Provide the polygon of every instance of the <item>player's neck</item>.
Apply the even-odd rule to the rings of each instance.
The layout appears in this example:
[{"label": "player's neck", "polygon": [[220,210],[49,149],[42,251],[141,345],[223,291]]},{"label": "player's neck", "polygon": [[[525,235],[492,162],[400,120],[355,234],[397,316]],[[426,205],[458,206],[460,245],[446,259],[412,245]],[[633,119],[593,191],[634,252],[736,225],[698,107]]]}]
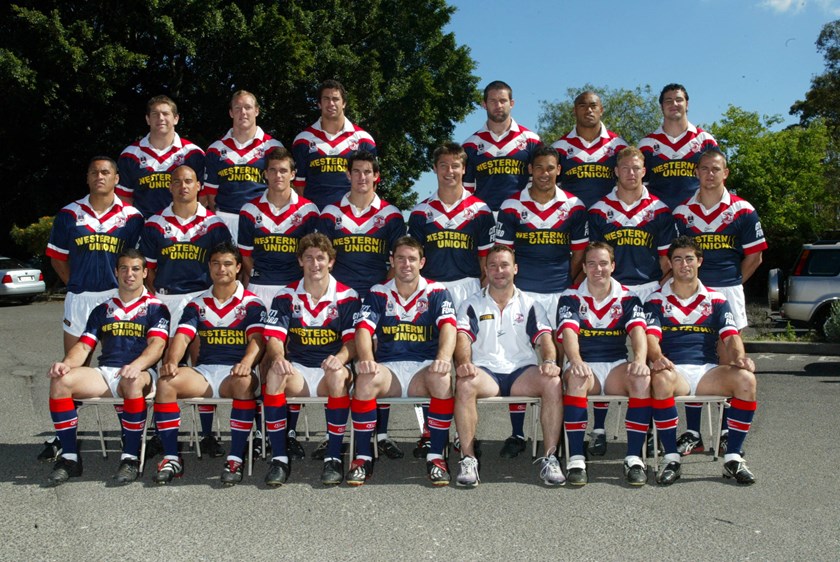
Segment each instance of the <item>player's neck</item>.
[{"label": "player's neck", "polygon": [[266,192],[266,199],[273,205],[279,209],[285,207],[289,202],[291,198],[291,188],[276,191],[269,189]]},{"label": "player's neck", "polygon": [[678,137],[687,131],[689,124],[687,117],[684,117],[678,120],[670,120],[668,119],[664,120],[662,127],[664,132],[671,137]]},{"label": "player's neck", "polygon": [[182,219],[186,219],[196,216],[198,209],[198,200],[190,202],[180,203],[173,201],[172,208],[172,213]]},{"label": "player's neck", "polygon": [[599,122],[596,126],[590,127],[584,125],[576,124],[576,129],[577,135],[585,140],[590,143],[600,136],[601,132],[601,123]]},{"label": "player's neck", "polygon": [[303,280],[304,290],[308,293],[313,300],[317,302],[325,295],[329,287],[330,279],[329,275],[318,279],[308,279],[304,276]]},{"label": "player's neck", "polygon": [[344,128],[345,122],[345,116],[341,114],[341,116],[333,118],[321,116],[321,127],[327,134],[334,135],[340,132]]},{"label": "player's neck", "polygon": [[462,184],[458,186],[452,187],[439,186],[437,193],[438,198],[447,206],[451,206],[457,203],[462,197],[464,189]]},{"label": "player's neck", "polygon": [[221,284],[214,284],[212,288],[212,294],[215,299],[220,302],[226,302],[235,294],[237,287],[237,281],[232,281],[234,282]]},{"label": "player's neck", "polygon": [[594,284],[587,280],[587,288],[589,292],[596,301],[603,301],[610,293],[612,283],[609,279],[606,283],[600,283]]},{"label": "player's neck", "polygon": [[530,198],[534,201],[542,205],[546,204],[554,198],[556,193],[556,189],[552,191],[547,191],[536,189],[532,186],[528,191]]},{"label": "player's neck", "polygon": [[419,276],[413,282],[407,283],[402,282],[398,279],[395,278],[395,286],[400,297],[404,299],[408,299],[409,298],[416,293],[419,285]]},{"label": "player's neck", "polygon": [[161,134],[153,132],[149,132],[149,144],[154,148],[158,150],[163,150],[170,147],[174,142],[175,131],[165,134]]},{"label": "player's neck", "polygon": [[510,130],[512,123],[512,118],[508,117],[504,122],[498,123],[487,119],[486,128],[494,134],[498,136],[503,134]]},{"label": "player's neck", "polygon": [[697,199],[704,208],[708,209],[715,206],[720,203],[724,195],[725,188],[722,184],[718,189],[706,189],[700,188],[698,191]]},{"label": "player's neck", "polygon": [[356,209],[364,210],[370,207],[375,197],[375,192],[373,191],[361,194],[355,192],[351,190],[348,194],[348,200]]},{"label": "player's neck", "polygon": [[674,278],[671,287],[672,292],[679,298],[685,300],[695,295],[699,289],[699,282],[696,278],[690,281],[680,281]]},{"label": "player's neck", "polygon": [[243,144],[248,142],[252,140],[256,135],[257,130],[257,126],[253,124],[253,126],[246,129],[239,129],[235,127],[233,129],[232,136],[239,144]]},{"label": "player's neck", "polygon": [[619,200],[625,204],[629,205],[634,203],[640,199],[642,195],[642,191],[641,186],[635,189],[626,189],[619,185],[617,185],[616,195]]},{"label": "player's neck", "polygon": [[110,208],[115,202],[116,198],[115,194],[112,192],[108,194],[89,194],[89,202],[90,206],[96,213],[101,214]]},{"label": "player's neck", "polygon": [[123,303],[127,303],[132,301],[138,298],[142,295],[144,290],[144,286],[142,285],[135,289],[129,289],[119,288],[118,293],[119,298]]},{"label": "player's neck", "polygon": [[511,283],[509,286],[503,289],[496,289],[489,285],[488,286],[488,294],[502,311],[510,301],[512,299],[515,292],[515,286]]}]

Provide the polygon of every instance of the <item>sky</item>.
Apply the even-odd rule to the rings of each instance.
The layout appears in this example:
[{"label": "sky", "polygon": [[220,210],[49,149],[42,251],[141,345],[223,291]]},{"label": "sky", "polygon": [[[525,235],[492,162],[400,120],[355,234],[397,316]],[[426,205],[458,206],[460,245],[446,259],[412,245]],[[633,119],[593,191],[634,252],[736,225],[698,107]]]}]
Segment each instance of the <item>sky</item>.
[{"label": "sky", "polygon": [[[689,94],[689,120],[698,126],[718,121],[730,104],[764,115],[782,115],[782,127],[798,120],[788,114],[791,105],[805,96],[813,76],[824,72],[824,60],[814,44],[824,24],[840,18],[840,0],[587,0],[522,0],[518,2],[495,0],[449,0],[456,10],[445,31],[454,33],[457,44],[469,46],[481,89],[492,80],[503,80],[512,86],[514,103],[512,114],[519,124],[536,131],[541,103],[563,100],[567,89],[579,87],[588,82],[600,87],[632,89],[648,83],[657,94],[663,85],[674,82],[684,84]],[[480,107],[456,127],[452,140],[461,142],[484,125],[486,114]],[[437,189],[435,175],[426,172],[415,187],[421,200]],[[609,128],[609,114],[602,119]]]}]

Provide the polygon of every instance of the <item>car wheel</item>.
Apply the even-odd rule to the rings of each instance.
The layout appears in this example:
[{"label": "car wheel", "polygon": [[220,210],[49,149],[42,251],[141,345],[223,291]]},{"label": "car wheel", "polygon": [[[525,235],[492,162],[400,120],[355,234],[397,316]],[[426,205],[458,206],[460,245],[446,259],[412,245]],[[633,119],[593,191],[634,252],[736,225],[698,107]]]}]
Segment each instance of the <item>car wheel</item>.
[{"label": "car wheel", "polygon": [[768,301],[770,310],[773,312],[780,310],[781,305],[784,300],[784,274],[779,268],[773,268],[768,273]]}]

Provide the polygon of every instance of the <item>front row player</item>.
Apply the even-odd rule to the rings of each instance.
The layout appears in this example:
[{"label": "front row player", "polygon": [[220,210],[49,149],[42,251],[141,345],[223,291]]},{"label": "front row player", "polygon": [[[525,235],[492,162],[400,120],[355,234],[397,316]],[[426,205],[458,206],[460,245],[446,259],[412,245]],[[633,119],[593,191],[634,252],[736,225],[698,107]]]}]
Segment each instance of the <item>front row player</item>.
[{"label": "front row player", "polygon": [[[456,350],[456,425],[461,441],[462,458],[456,481],[457,486],[475,487],[479,484],[478,464],[474,450],[474,437],[478,419],[476,399],[493,396],[541,396],[541,422],[545,452],[540,468],[540,476],[546,485],[562,485],[565,481],[556,453],[562,420],[562,381],[546,313],[541,305],[514,285],[514,277],[518,271],[512,247],[497,244],[489,251],[486,262],[488,285],[467,299],[459,308]],[[535,347],[542,363],[535,366]]]},{"label": "front row player", "polygon": [[[143,287],[148,272],[145,258],[134,248],[122,252],[117,258],[116,275],[118,283],[118,294],[94,308],[79,341],[70,348],[62,361],[54,363],[50,369],[50,411],[63,451],[48,478],[48,485],[57,485],[82,474],[82,462],[77,450],[77,413],[74,399],[123,396],[124,401],[122,423],[124,442],[120,465],[114,479],[120,484],[132,483],[139,475],[141,438],[146,420],[145,397],[153,385],[154,372],[151,368],[162,357],[169,333],[169,313],[166,307]],[[102,345],[97,368],[83,366],[98,340]]]},{"label": "front row player", "polygon": [[[756,383],[754,362],[747,357],[729,305],[722,294],[703,285],[698,278],[698,271],[703,262],[703,252],[694,238],[680,235],[671,245],[667,253],[674,278],[649,297],[645,305],[648,340],[648,358],[652,372],[653,418],[665,451],[665,465],[657,476],[659,485],[670,485],[681,477],[681,466],[676,437],[678,418],[673,396],[692,395],[720,395],[732,397],[727,420],[729,435],[724,456],[723,477],[735,479],[738,484],[753,484],[756,480],[740,454],[743,442],[750,428],[756,407]],[[723,342],[730,364],[717,365],[716,346],[719,337]]]},{"label": "front row player", "polygon": [[[231,242],[223,242],[211,250],[209,261],[212,287],[188,303],[162,364],[154,408],[155,420],[164,449],[164,458],[158,466],[155,482],[163,485],[184,474],[183,461],[178,452],[178,432],[180,424],[180,411],[176,399],[203,397],[233,398],[230,421],[231,433],[231,446],[221,477],[222,485],[231,486],[241,481],[243,459],[256,408],[255,395],[257,380],[253,370],[262,351],[265,310],[260,300],[236,281],[241,269],[241,254]],[[179,367],[178,363],[195,337],[200,339],[199,355],[195,367]]]},{"label": "front row player", "polygon": [[[419,273],[425,262],[423,247],[416,239],[407,236],[395,241],[390,262],[395,274],[390,282],[373,286],[359,314],[355,335],[358,356],[354,395],[351,401],[351,413],[356,446],[355,458],[346,477],[348,485],[361,486],[372,473],[372,456],[371,439],[376,426],[377,397],[412,396],[431,397],[428,424],[431,436],[429,451],[426,455],[428,476],[434,486],[446,486],[451,479],[444,455],[454,408],[451,387],[451,363],[456,337],[455,311],[449,291],[440,283],[426,280]],[[375,356],[373,342],[374,336],[378,339]]]},{"label": "front row player", "polygon": [[349,389],[351,377],[347,364],[355,357],[354,332],[354,319],[359,310],[359,300],[356,292],[335,279],[330,273],[335,263],[336,253],[329,239],[322,233],[311,233],[301,239],[297,251],[298,261],[303,270],[303,279],[287,286],[273,299],[265,330],[266,344],[264,400],[267,431],[274,455],[265,481],[268,486],[275,487],[285,483],[291,471],[287,451],[287,396],[328,396],[326,414],[328,437],[321,480],[324,485],[338,485],[343,479],[341,449],[350,406]]},{"label": "front row player", "polygon": [[[611,277],[616,266],[612,247],[604,242],[591,242],[584,252],[585,281],[561,295],[557,313],[557,339],[562,345],[568,363],[564,376],[567,384],[564,400],[565,425],[569,445],[568,482],[576,487],[588,483],[583,446],[587,422],[587,394],[603,394],[629,396],[625,425],[627,432],[627,453],[624,464],[625,479],[631,486],[643,486],[647,480],[647,469],[641,455],[651,415],[650,384],[650,371],[644,360],[646,353],[645,321],[641,303],[636,295]],[[634,361],[628,361],[626,342],[629,335]]]}]

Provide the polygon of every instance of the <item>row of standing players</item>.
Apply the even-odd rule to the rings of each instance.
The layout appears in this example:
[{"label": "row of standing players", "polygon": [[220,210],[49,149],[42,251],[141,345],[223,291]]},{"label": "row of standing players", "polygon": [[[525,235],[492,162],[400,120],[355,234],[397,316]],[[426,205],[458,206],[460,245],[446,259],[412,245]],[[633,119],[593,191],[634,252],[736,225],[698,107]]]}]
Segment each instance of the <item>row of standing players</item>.
[{"label": "row of standing players", "polygon": [[[439,193],[415,208],[409,221],[409,233],[424,241],[428,258],[424,276],[447,282],[456,301],[473,292],[481,275],[483,256],[496,235],[498,241],[516,246],[520,272],[517,285],[528,284],[528,270],[538,282],[535,294],[554,297],[577,276],[587,228],[585,205],[556,186],[563,155],[534,143],[534,134],[517,125],[509,116],[513,102],[509,86],[496,82],[484,90],[488,117],[487,127],[467,141],[463,155],[451,146],[434,156],[439,185]],[[277,274],[300,277],[294,259],[295,238],[307,233],[307,226],[318,216],[317,209],[289,189],[295,160],[280,150],[264,164],[267,190],[263,196],[245,205],[239,215],[226,221],[239,235],[249,289],[264,286],[263,297],[268,303],[275,290],[288,283],[271,277]],[[147,221],[144,243],[154,273],[148,285],[169,302],[176,316],[187,301],[209,285],[206,274],[184,276],[186,262],[207,259],[207,248],[191,242],[224,229],[215,227],[211,213],[195,202],[199,174],[184,166],[175,172],[169,185],[174,203]],[[621,264],[647,254],[626,271],[656,270],[656,278],[649,274],[644,283],[624,282],[629,285],[649,285],[652,278],[658,283],[662,274],[657,258],[673,237],[673,223],[662,219],[669,209],[648,194],[643,184],[645,154],[630,151],[616,163],[618,186],[590,209],[590,236],[597,231],[591,219],[599,216],[614,229],[600,234],[622,253],[616,261]],[[379,169],[375,159],[361,152],[344,175],[352,187],[339,204],[325,209],[320,218],[333,222],[320,228],[345,240],[335,246],[346,251],[347,258],[337,260],[337,268],[344,261],[348,283],[364,295],[376,273],[360,282],[352,277],[365,267],[359,260],[366,258],[381,279],[387,269],[386,252],[402,227],[402,217],[396,209],[380,201],[374,192]],[[745,271],[750,256],[761,255],[763,236],[743,243],[730,234],[717,234],[714,228],[736,224],[744,231],[742,216],[753,216],[752,232],[760,234],[760,225],[744,201],[735,201],[724,189],[715,206],[710,214],[718,217],[717,226],[707,219],[695,231],[712,239],[731,241],[728,248],[717,248],[739,256],[738,271]],[[66,208],[69,222],[87,232],[103,233],[87,237],[75,246],[93,250],[117,247],[110,238],[114,226],[128,228],[130,221],[111,212],[98,214],[91,198],[89,208],[93,215],[116,215],[111,224],[84,224],[85,202],[81,201]],[[238,124],[255,126],[256,101],[251,94],[239,92],[230,104],[235,126],[225,138],[229,150],[219,149],[234,170],[217,176],[228,178],[256,177],[236,167],[233,146],[242,149],[241,143],[232,143]],[[471,169],[479,192],[496,193],[502,176],[514,176],[519,183],[533,174],[534,182],[502,205],[497,228],[486,205],[463,189],[468,184]],[[601,133],[594,143],[616,139],[600,123],[601,107],[596,95],[587,91],[576,99],[577,128],[563,139],[577,139],[585,147],[584,131],[595,128]],[[332,117],[340,116],[344,132],[359,130],[343,118],[344,90],[328,82],[321,93],[322,119],[311,128],[317,130]],[[58,223],[49,250],[59,273],[68,260],[88,283],[91,270],[78,255],[70,256],[74,244],[60,241],[62,227]],[[173,135],[177,114],[173,104],[156,98],[150,101],[148,115],[150,135],[144,139],[149,147],[155,131],[168,129]],[[687,95],[682,87],[664,89],[662,96],[665,121],[661,133],[668,129],[669,117],[685,117]],[[719,152],[707,160],[708,173],[697,173],[701,186],[705,177],[722,189],[726,171],[725,160]],[[600,171],[590,155],[579,158],[578,179],[611,177],[613,172],[602,163]],[[223,187],[212,183],[213,176],[208,167],[204,189],[209,191],[208,206],[213,206]],[[178,287],[177,277],[203,281],[203,287],[184,293],[184,286]],[[68,313],[64,326],[81,330],[88,316],[83,313],[74,320]],[[81,283],[73,286],[69,270],[66,274],[71,297],[78,293],[100,293],[108,291],[85,291]],[[319,177],[323,172],[297,169],[294,182]],[[510,154],[528,155],[527,173],[512,163]],[[92,197],[103,180],[95,169],[94,177],[89,176]],[[596,153],[611,159],[617,145],[611,142]],[[386,225],[399,222],[387,242],[381,238]],[[651,224],[667,224],[668,236],[651,230]],[[120,160],[122,170],[132,148],[144,145],[142,140],[126,150]],[[306,142],[309,152],[318,153],[317,141]],[[287,260],[278,264],[272,259],[285,250]],[[500,124],[508,127],[500,136],[493,132]],[[148,155],[136,159],[138,163],[150,164]],[[679,170],[686,167],[673,163],[668,169]],[[688,148],[696,148],[697,141],[683,143]],[[689,217],[685,224],[694,227],[695,217]],[[683,136],[697,132],[689,125]],[[120,173],[119,186],[129,184]],[[514,438],[522,435],[514,423]],[[83,295],[94,302],[100,295]],[[351,141],[344,148],[360,148]],[[149,241],[159,238],[157,249]],[[331,150],[337,154],[343,149],[333,146]],[[732,203],[742,203],[742,208],[732,208]],[[546,309],[553,310],[556,305],[548,302]],[[495,187],[489,192],[485,190],[495,181]],[[217,208],[223,219],[226,211]],[[571,147],[565,154],[576,154]],[[656,267],[651,269],[651,254]]]}]

